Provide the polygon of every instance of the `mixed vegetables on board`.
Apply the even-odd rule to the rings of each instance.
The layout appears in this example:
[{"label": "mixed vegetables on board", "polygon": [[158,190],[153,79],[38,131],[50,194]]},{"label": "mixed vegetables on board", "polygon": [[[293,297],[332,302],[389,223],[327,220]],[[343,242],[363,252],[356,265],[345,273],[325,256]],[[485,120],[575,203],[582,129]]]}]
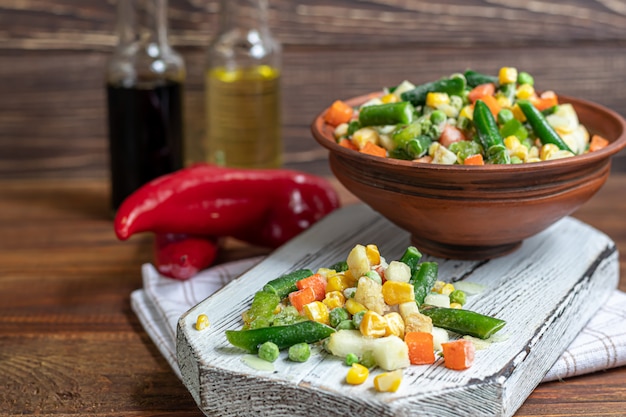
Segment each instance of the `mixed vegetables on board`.
[{"label": "mixed vegetables on board", "polygon": [[568,157],[595,151],[607,146],[610,141],[598,135],[591,135],[585,126],[580,123],[575,109],[570,103],[560,103],[558,95],[550,90],[540,93],[535,90],[533,77],[512,67],[501,67],[498,76],[484,74],[471,70],[417,86],[406,80],[392,88],[384,89],[382,96],[373,98],[355,108],[340,100],[336,100],[323,115],[324,122],[334,127],[334,136],[341,146],[370,155],[428,163],[472,165],[529,163]]},{"label": "mixed vegetables on board", "polygon": [[[443,356],[444,367],[455,370],[464,370],[472,365],[476,349],[484,348],[493,335],[505,326],[504,320],[463,309],[468,294],[476,294],[482,290],[478,284],[460,282],[455,285],[438,280],[438,263],[422,260],[422,255],[417,248],[409,245],[399,260],[387,262],[375,244],[364,245],[358,244],[349,253],[346,260],[327,268],[298,270],[269,281],[254,296],[250,306],[242,315],[243,323],[242,330],[226,330],[226,337],[231,344],[268,362],[274,362],[279,356],[281,350],[287,350],[289,361],[306,362],[311,354],[310,344],[321,343],[327,352],[342,359],[349,368],[346,373],[345,382],[353,385],[362,384],[368,379],[370,369],[378,367],[384,370],[373,379],[376,390],[383,392],[395,392],[400,385],[404,368],[413,365],[435,364],[438,356]],[[201,330],[207,327],[207,316],[199,315],[196,329]]]}]

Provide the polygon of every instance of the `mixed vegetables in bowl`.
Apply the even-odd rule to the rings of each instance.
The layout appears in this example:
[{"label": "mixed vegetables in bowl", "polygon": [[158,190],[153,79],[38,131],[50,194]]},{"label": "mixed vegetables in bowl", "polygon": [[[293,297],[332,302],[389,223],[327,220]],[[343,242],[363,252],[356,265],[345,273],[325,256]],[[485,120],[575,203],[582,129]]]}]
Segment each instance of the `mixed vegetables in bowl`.
[{"label": "mixed vegetables in bowl", "polygon": [[550,90],[539,92],[535,90],[533,77],[529,74],[511,67],[502,67],[497,76],[484,74],[471,70],[417,86],[406,80],[392,88],[386,90],[355,108],[338,99],[323,115],[324,122],[334,127],[334,137],[341,146],[367,154],[397,159],[448,165],[521,164],[570,157],[601,149],[610,144],[608,140],[597,134],[592,135],[580,121],[574,107],[569,103],[560,103],[558,95]]}]

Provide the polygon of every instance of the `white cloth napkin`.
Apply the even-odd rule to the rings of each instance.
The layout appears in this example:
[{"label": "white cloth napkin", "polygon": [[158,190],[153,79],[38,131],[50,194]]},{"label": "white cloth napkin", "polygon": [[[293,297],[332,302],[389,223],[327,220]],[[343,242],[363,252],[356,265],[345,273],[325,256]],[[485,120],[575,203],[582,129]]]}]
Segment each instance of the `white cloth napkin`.
[{"label": "white cloth napkin", "polygon": [[[176,326],[181,315],[233,279],[237,277],[261,261],[265,257],[257,257],[211,267],[186,281],[178,281],[161,276],[151,264],[142,265],[143,288],[134,291],[131,295],[131,305],[144,328],[179,378],[181,377],[176,357]],[[542,382],[550,381],[626,365],[626,293],[616,290],[589,322],[549,371]]]}]

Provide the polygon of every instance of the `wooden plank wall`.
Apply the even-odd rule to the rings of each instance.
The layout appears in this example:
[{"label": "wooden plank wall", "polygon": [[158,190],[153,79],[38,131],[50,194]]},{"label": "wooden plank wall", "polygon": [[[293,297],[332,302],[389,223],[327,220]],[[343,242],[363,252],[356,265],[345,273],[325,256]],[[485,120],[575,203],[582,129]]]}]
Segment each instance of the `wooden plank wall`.
[{"label": "wooden plank wall", "polygon": [[[467,68],[495,72],[502,65],[515,66],[531,73],[539,80],[538,87],[554,88],[557,92],[596,101],[626,116],[626,89],[622,86],[626,71],[626,2],[617,0],[560,0],[556,1],[498,0],[302,0],[269,0],[271,29],[284,47],[283,114],[287,166],[306,161],[300,167],[314,171],[326,170],[326,153],[318,147],[309,134],[309,125],[315,115],[336,98],[348,98],[408,79],[419,84]],[[81,177],[96,178],[108,176],[103,77],[103,68],[114,44],[115,0],[0,0],[0,178]],[[202,135],[203,94],[202,73],[205,49],[217,29],[218,0],[169,0],[169,14],[172,43],[184,56],[188,69],[185,118],[187,135],[197,138]],[[626,171],[624,151],[614,161],[614,169]]]}]

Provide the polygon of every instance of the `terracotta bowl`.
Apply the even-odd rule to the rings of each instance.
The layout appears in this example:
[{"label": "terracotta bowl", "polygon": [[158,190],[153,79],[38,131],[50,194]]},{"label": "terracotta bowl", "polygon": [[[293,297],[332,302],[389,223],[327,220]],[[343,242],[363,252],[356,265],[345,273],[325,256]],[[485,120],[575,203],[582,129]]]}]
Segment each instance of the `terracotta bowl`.
[{"label": "terracotta bowl", "polygon": [[[626,121],[616,113],[600,105],[580,99],[560,96],[561,102],[570,102],[575,108],[581,122],[590,132],[600,134],[611,142],[609,146],[598,151],[570,158],[526,164],[473,166],[428,164],[367,155],[339,146],[333,138],[333,127],[324,123],[321,112],[312,124],[312,133],[318,143],[329,150],[329,161],[332,172],[341,183],[358,198],[395,224],[411,233],[413,245],[423,252],[437,257],[457,259],[487,259],[507,254],[519,247],[523,240],[542,231],[560,219],[572,213],[595,194],[605,182],[610,172],[611,156],[626,146]],[[371,94],[347,100],[350,105],[356,106],[375,96]]]}]

